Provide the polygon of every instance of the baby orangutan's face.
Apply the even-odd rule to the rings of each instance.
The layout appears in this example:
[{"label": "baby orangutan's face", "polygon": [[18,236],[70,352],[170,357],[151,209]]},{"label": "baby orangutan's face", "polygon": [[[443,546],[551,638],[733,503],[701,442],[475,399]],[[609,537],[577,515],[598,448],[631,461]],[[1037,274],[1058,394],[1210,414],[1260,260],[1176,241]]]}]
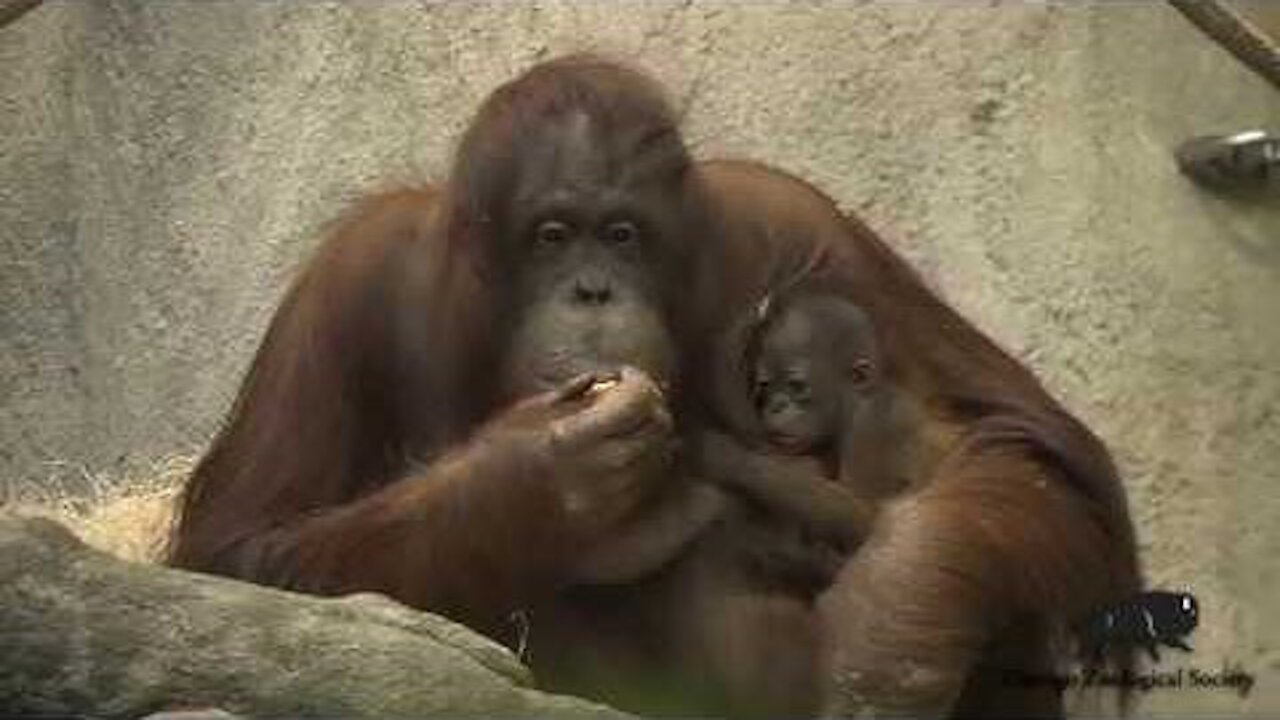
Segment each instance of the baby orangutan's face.
[{"label": "baby orangutan's face", "polygon": [[762,335],[752,374],[754,404],[771,442],[780,449],[789,453],[808,454],[830,442],[838,430],[840,419],[840,378],[834,357],[828,352],[814,322],[803,313],[785,312]]}]

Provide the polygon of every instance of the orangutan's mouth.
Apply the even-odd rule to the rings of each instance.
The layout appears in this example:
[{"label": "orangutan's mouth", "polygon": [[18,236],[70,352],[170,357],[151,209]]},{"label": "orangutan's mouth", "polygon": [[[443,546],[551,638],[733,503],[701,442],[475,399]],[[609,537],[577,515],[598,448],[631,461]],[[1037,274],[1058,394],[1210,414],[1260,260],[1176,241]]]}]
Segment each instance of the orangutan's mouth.
[{"label": "orangutan's mouth", "polygon": [[784,433],[772,432],[768,434],[769,443],[780,451],[786,454],[794,454],[798,455],[807,453],[810,448],[810,443],[805,439]]},{"label": "orangutan's mouth", "polygon": [[550,352],[537,361],[531,374],[544,389],[551,389],[585,373],[598,374],[603,379],[617,377],[621,364],[596,358],[583,357],[580,352],[576,353],[566,350]]}]

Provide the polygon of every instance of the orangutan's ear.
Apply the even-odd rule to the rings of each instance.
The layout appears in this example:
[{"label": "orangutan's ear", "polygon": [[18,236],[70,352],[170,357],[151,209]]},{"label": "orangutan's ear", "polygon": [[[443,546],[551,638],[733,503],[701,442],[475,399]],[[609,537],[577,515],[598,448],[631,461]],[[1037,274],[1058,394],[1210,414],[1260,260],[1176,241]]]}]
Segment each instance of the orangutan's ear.
[{"label": "orangutan's ear", "polygon": [[865,387],[871,385],[875,380],[878,374],[878,369],[873,361],[869,358],[857,358],[848,365],[846,375],[849,381],[856,387]]}]

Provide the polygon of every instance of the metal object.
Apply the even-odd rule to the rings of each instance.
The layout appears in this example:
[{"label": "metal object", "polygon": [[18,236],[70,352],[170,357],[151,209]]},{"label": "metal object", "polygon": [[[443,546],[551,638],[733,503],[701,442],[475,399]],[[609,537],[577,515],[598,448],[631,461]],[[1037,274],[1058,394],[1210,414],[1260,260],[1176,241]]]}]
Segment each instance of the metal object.
[{"label": "metal object", "polygon": [[1280,138],[1259,129],[1226,136],[1201,136],[1185,142],[1174,151],[1181,171],[1200,184],[1217,189],[1254,188],[1266,185],[1271,179],[1280,178]]}]

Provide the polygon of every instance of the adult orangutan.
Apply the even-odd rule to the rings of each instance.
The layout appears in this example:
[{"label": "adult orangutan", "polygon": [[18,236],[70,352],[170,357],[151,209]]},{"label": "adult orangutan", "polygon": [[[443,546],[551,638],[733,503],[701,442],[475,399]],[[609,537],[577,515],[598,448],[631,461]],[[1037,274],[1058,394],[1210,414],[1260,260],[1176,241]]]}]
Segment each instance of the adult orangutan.
[{"label": "adult orangutan", "polygon": [[[691,164],[661,88],[638,73],[592,58],[572,57],[540,65],[491,95],[463,137],[448,185],[400,191],[368,199],[352,211],[309,263],[275,315],[224,427],[196,469],[185,492],[171,548],[172,564],[312,592],[382,591],[415,606],[438,611],[500,638],[509,632],[509,614],[558,591],[579,548],[592,548],[668,490],[672,443],[668,397],[679,397],[679,325],[672,306],[691,266],[687,200]],[[626,365],[613,388],[593,393],[593,372],[612,373]]]},{"label": "adult orangutan", "polygon": [[719,421],[711,375],[714,338],[800,262],[828,275],[884,329],[885,372],[916,399],[920,421],[894,457],[912,486],[882,509],[870,536],[818,605],[784,587],[758,592],[723,619],[706,659],[748,699],[758,685],[771,708],[817,708],[820,690],[831,713],[857,709],[1053,709],[1056,697],[986,684],[988,662],[1040,668],[1055,622],[1131,587],[1136,571],[1124,500],[1102,445],[1049,398],[1031,376],[937,299],[869,231],[840,217],[828,200],[800,182],[756,165],[691,162],[661,88],[637,72],[592,57],[569,57],[541,64],[492,94],[462,139],[448,183],[375,196],[355,207],[311,260],[276,313],[227,420],[184,492],[169,556],[174,565],[325,595],[370,589],[448,616],[509,643],[526,630],[539,683],[640,709],[707,713],[698,666],[688,664],[672,619],[717,607],[717,584],[686,581],[735,558],[716,549],[726,535],[712,513],[694,512],[669,562],[599,583],[592,559],[635,536],[628,529],[698,499],[691,480],[701,465],[732,464],[738,455],[701,428]]}]

